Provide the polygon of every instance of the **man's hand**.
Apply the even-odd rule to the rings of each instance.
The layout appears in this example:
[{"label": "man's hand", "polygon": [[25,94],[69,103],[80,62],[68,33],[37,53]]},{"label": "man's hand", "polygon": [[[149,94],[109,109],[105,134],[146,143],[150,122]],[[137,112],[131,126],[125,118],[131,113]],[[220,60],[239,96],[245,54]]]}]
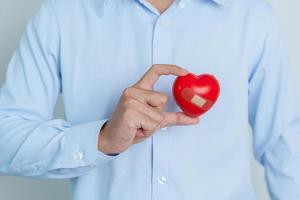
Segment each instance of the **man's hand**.
[{"label": "man's hand", "polygon": [[181,76],[187,74],[187,71],[177,66],[169,65],[153,65],[138,82],[131,87],[125,89],[111,118],[103,129],[99,135],[98,148],[100,151],[106,154],[114,154],[124,152],[133,144],[138,143],[149,137],[157,130],[166,126],[181,125],[192,125],[199,122],[199,118],[192,118],[180,112],[175,113],[171,112],[163,112],[164,108],[167,102],[167,95],[159,92],[153,91],[153,86],[157,81],[161,75],[172,75]]}]

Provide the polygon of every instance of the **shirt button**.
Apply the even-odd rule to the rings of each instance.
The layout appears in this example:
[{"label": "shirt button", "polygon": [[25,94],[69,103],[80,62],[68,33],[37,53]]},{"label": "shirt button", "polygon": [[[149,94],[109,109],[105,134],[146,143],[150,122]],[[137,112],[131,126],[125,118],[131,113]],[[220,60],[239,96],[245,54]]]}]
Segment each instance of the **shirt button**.
[{"label": "shirt button", "polygon": [[43,166],[39,165],[37,165],[36,168],[38,171],[42,171],[43,170]]},{"label": "shirt button", "polygon": [[160,129],[165,132],[166,130],[167,132],[167,127],[164,127]]},{"label": "shirt button", "polygon": [[73,158],[76,160],[82,160],[83,158],[83,153],[80,151],[79,151],[73,155]]},{"label": "shirt button", "polygon": [[166,177],[163,176],[159,178],[158,182],[162,185],[166,184],[167,180]]},{"label": "shirt button", "polygon": [[178,7],[182,9],[185,8],[185,4],[183,2],[179,2]]}]

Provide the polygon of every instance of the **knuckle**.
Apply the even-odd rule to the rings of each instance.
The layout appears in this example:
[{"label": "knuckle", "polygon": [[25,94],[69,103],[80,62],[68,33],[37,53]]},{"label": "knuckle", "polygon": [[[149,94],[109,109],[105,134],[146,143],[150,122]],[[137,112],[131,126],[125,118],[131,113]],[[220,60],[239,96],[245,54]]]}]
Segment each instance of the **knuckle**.
[{"label": "knuckle", "polygon": [[127,98],[131,97],[132,88],[131,87],[129,87],[125,89],[124,88],[123,95],[126,99]]}]

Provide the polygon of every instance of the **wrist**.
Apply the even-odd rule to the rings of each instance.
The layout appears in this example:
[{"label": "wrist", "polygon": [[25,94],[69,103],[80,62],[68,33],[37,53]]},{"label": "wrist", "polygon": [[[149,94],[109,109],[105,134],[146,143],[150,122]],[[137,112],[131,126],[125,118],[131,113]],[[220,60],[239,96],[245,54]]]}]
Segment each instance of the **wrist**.
[{"label": "wrist", "polygon": [[106,146],[105,140],[106,140],[104,136],[104,130],[108,122],[108,119],[102,126],[99,132],[98,139],[98,151],[101,151],[102,153],[106,154],[105,150],[107,145]]},{"label": "wrist", "polygon": [[107,155],[111,156],[115,156],[119,154],[121,152],[114,150],[113,145],[111,145],[109,138],[106,136],[108,136],[105,129],[108,123],[108,119],[103,125],[100,130],[98,138],[98,151],[99,151]]}]

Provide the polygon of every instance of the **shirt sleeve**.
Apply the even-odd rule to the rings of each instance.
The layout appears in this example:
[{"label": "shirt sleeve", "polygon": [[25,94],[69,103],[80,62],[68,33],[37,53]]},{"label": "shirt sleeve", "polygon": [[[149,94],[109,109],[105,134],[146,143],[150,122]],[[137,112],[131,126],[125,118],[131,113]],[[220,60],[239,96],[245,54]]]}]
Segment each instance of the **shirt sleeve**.
[{"label": "shirt sleeve", "polygon": [[249,77],[249,119],[254,135],[254,149],[255,157],[265,168],[267,183],[271,198],[275,200],[296,200],[300,199],[300,122],[299,83],[296,78],[294,69],[288,65],[280,34],[276,17],[275,18],[273,12],[268,22],[268,30],[265,36],[262,53],[259,58],[257,64],[252,70]]},{"label": "shirt sleeve", "polygon": [[12,58],[7,70],[6,80],[0,92],[0,174],[40,178],[66,178],[77,177],[96,167],[110,161],[113,157],[104,154],[97,150],[97,143],[100,129],[107,119],[105,119],[73,125],[62,119],[53,119],[53,110],[59,94],[61,90],[61,83],[59,57],[59,33],[54,10],[52,9],[50,1],[45,1],[42,5],[39,11],[30,21],[17,49]]}]

